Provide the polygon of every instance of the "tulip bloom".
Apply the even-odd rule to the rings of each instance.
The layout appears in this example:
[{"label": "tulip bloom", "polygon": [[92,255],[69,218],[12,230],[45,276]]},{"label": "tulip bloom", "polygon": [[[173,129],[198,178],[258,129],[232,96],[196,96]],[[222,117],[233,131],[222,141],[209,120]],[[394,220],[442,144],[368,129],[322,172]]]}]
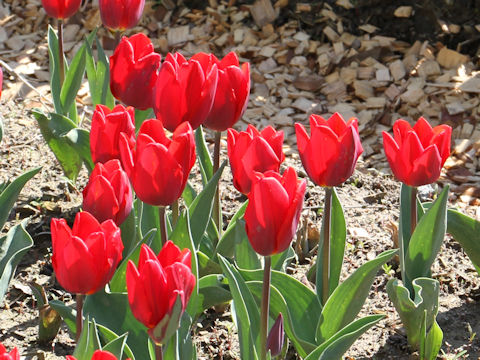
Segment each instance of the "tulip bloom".
[{"label": "tulip bloom", "polygon": [[191,60],[198,60],[205,73],[215,63],[218,69],[218,82],[213,105],[207,118],[203,123],[204,126],[217,131],[223,131],[233,126],[240,118],[243,114],[246,108],[250,91],[250,63],[244,63],[240,68],[238,58],[235,52],[230,52],[220,61],[212,54],[199,53],[193,56]]},{"label": "tulip bloom", "polygon": [[132,28],[137,25],[144,10],[145,0],[99,0],[99,6],[102,23],[108,28],[112,30],[121,31]]},{"label": "tulip bloom", "polygon": [[269,171],[264,174],[260,174],[257,180],[253,183],[251,191],[248,196],[249,201],[244,216],[246,223],[246,231],[250,242],[254,250],[261,255],[268,256],[280,253],[286,250],[290,244],[296,231],[302,208],[306,187],[306,180],[297,180],[297,174],[293,168],[288,168],[282,176],[275,172]]},{"label": "tulip bloom", "polygon": [[357,119],[352,118],[346,124],[340,114],[335,113],[327,120],[317,115],[310,115],[311,138],[307,133],[303,125],[298,123],[295,124],[298,148],[303,166],[311,179],[317,185],[330,187],[339,185],[346,181],[353,173],[357,161],[363,150],[358,131],[358,124]]},{"label": "tulip bloom", "polygon": [[157,78],[161,62],[161,55],[154,52],[154,48],[149,38],[141,32],[128,38],[124,36],[110,58],[110,87],[114,97],[128,105],[143,110],[153,107],[151,95]]},{"label": "tulip bloom", "polygon": [[61,286],[71,293],[82,294],[93,294],[102,288],[111,280],[116,268],[122,257],[123,246],[119,229],[111,219],[100,224],[92,215],[84,211],[77,213],[72,230],[63,219],[52,219],[51,223],[52,245],[52,264],[57,278]]},{"label": "tulip bloom", "polygon": [[269,170],[278,172],[281,164],[285,158],[282,148],[284,135],[282,131],[275,131],[270,125],[260,132],[253,125],[248,125],[246,132],[238,132],[233,129],[228,129],[227,142],[229,159],[235,188],[242,193],[246,195],[250,192],[252,182],[255,178],[255,172],[263,173]]},{"label": "tulip bloom", "polygon": [[195,286],[196,279],[191,270],[191,253],[187,248],[182,251],[172,242],[168,240],[157,257],[147,245],[142,245],[137,268],[130,259],[127,266],[126,279],[129,303],[133,314],[137,320],[147,327],[150,337],[158,344],[165,344],[168,339],[179,326],[181,316],[185,310],[190,297]]},{"label": "tulip bloom", "polygon": [[65,19],[70,17],[76,13],[79,9],[81,4],[81,0],[42,0],[42,4],[47,14],[52,17],[59,19]]},{"label": "tulip bloom", "polygon": [[121,133],[120,149],[122,162],[137,195],[141,200],[149,204],[159,206],[166,206],[171,204],[181,196],[185,186],[191,169],[195,162],[195,143],[193,131],[189,123],[182,123],[174,132],[171,139],[167,138],[162,122],[156,119],[150,119],[143,123],[138,134],[135,149],[131,149],[125,135]]},{"label": "tulip bloom", "polygon": [[133,196],[128,177],[126,173],[122,168],[119,159],[113,159],[103,164],[98,162],[91,174],[88,182],[83,191],[83,209],[91,214],[100,222],[111,219],[119,226],[128,216],[132,208]]},{"label": "tulip bloom", "polygon": [[284,341],[284,332],[283,317],[280,312],[274,324],[270,330],[267,340],[267,348],[270,352],[272,357],[278,356],[281,352],[283,347]]},{"label": "tulip bloom", "polygon": [[117,105],[111,110],[104,105],[97,105],[93,115],[90,134],[90,146],[93,163],[101,162],[104,163],[112,159],[120,159],[119,143],[120,133],[124,132],[132,147],[135,142],[135,116],[133,107],[126,108],[122,105]]},{"label": "tulip bloom", "polygon": [[211,64],[204,70],[199,61],[192,59],[188,61],[179,53],[171,54],[169,53],[164,61],[158,76],[154,91],[154,109],[156,117],[162,121],[165,128],[172,132],[179,124],[188,121],[194,130],[203,123],[209,114],[215,97],[218,75],[217,64]]},{"label": "tulip bloom", "polygon": [[385,132],[383,134],[384,150],[392,171],[396,178],[407,185],[415,187],[435,182],[440,176],[441,169],[450,154],[451,134],[452,130],[450,126],[446,125],[440,125],[433,128],[430,125],[422,116],[412,128],[407,121],[400,119],[393,124],[394,137]]},{"label": "tulip bloom", "polygon": [[[96,350],[92,356],[91,360],[117,360],[116,356],[109,352],[108,351]],[[76,358],[74,356],[70,356],[70,355],[66,357],[66,360],[76,360]]]},{"label": "tulip bloom", "polygon": [[0,360],[20,360],[20,356],[17,348],[16,347],[12,350],[9,352],[7,352],[5,347],[0,343]]}]

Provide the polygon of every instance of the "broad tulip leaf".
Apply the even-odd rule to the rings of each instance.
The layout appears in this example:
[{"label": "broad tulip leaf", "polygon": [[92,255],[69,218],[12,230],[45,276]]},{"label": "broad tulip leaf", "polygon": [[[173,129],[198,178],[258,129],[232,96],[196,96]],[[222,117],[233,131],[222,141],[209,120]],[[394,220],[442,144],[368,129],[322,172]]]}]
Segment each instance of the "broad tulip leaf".
[{"label": "broad tulip leaf", "polygon": [[364,303],[374,279],[380,267],[397,253],[396,249],[394,250],[388,250],[382,253],[372,260],[362,265],[358,269],[336,288],[325,304],[321,314],[316,333],[317,343],[321,343],[327,340],[337,332],[354,320]]},{"label": "broad tulip leaf", "polygon": [[219,274],[211,274],[200,278],[198,286],[199,288],[199,295],[201,300],[201,304],[198,309],[198,315],[207,309],[213,306],[222,304],[230,301],[232,297],[229,290],[228,283],[226,279],[223,275]]},{"label": "broad tulip leaf", "polygon": [[158,207],[142,202],[141,203],[141,210],[140,224],[141,234],[144,234],[148,232],[153,229],[157,229],[157,231],[155,232],[151,247],[154,252],[158,254],[162,247],[161,233],[160,230],[159,209]]},{"label": "broad tulip leaf", "polygon": [[326,341],[319,346],[304,359],[307,360],[339,360],[343,358],[343,354],[347,351],[356,340],[370,328],[379,321],[385,317],[385,315],[372,315],[357,320],[349,324]]},{"label": "broad tulip leaf", "polygon": [[131,252],[137,244],[137,235],[135,207],[131,207],[133,208],[128,216],[120,226],[122,242],[124,247],[122,254],[122,258],[125,259]]},{"label": "broad tulip leaf", "polygon": [[210,180],[213,176],[213,163],[209,153],[204,134],[202,126],[199,126],[195,132],[196,151],[201,171],[203,184],[206,185]]},{"label": "broad tulip leaf", "polygon": [[[443,332],[435,319],[432,326],[428,332],[424,344],[424,349],[425,359],[432,360],[436,359],[442,345],[443,337]],[[428,312],[424,311],[424,315]]]},{"label": "broad tulip leaf", "polygon": [[231,219],[226,229],[218,243],[215,252],[223,256],[231,259],[234,255],[235,244],[240,242],[243,237],[246,237],[245,225],[244,221],[239,221],[244,215],[246,208],[248,204],[248,200],[244,202]]},{"label": "broad tulip leaf", "polygon": [[86,316],[83,322],[83,328],[73,354],[74,357],[78,360],[90,360],[96,350],[101,349],[100,342],[95,326],[95,323],[89,320],[89,316]]},{"label": "broad tulip leaf", "polygon": [[146,110],[142,110],[135,108],[135,128],[137,132],[138,132],[141,126],[145,120],[155,118],[154,110],[150,108]]},{"label": "broad tulip leaf", "polygon": [[80,128],[74,128],[68,132],[65,136],[70,145],[74,148],[83,160],[88,171],[90,173],[92,172],[95,165],[92,160],[90,148],[90,134],[87,130]]},{"label": "broad tulip leaf", "polygon": [[62,301],[58,300],[51,300],[50,302],[49,300],[49,305],[58,312],[72,333],[76,333],[76,312],[72,307],[65,305]]},{"label": "broad tulip leaf", "polygon": [[276,254],[271,257],[272,259],[272,269],[275,270],[282,272],[286,272],[286,269],[288,265],[292,260],[295,256],[295,252],[291,246],[289,246],[284,252],[277,254]]},{"label": "broad tulip leaf", "polygon": [[235,322],[237,326],[239,337],[241,360],[258,360],[257,351],[259,347],[260,338],[259,340],[260,318],[259,309],[252,295],[240,273],[223,257],[219,256],[221,266],[228,281],[234,305],[234,312]]},{"label": "broad tulip leaf", "polygon": [[[239,241],[235,244],[234,251],[234,256],[235,262],[240,269],[249,270],[254,270],[262,268],[262,263],[260,257],[254,250],[252,247],[245,231],[244,231],[238,239],[235,240]],[[242,219],[236,222],[244,228],[245,228],[245,221]]]},{"label": "broad tulip leaf", "polygon": [[[98,324],[96,324],[97,330],[100,336],[104,341],[107,344],[103,349],[104,350],[111,351],[107,349],[107,347],[108,343],[115,340],[116,339],[120,337],[116,334],[116,333],[102,325]],[[130,348],[126,343],[127,337],[128,337],[128,333],[126,333],[121,336],[125,336],[125,341],[123,349],[123,354],[122,359],[130,358],[131,360],[135,360],[134,354],[133,353]],[[118,358],[120,359],[119,355]]]},{"label": "broad tulip leaf", "polygon": [[186,206],[189,207],[197,195],[196,191],[195,190],[189,181],[187,181],[185,188],[182,194],[182,197],[185,202]]},{"label": "broad tulip leaf", "polygon": [[446,233],[446,220],[447,212],[446,212],[448,196],[448,187],[447,185],[429,210],[423,215],[418,223],[412,236],[405,257],[405,284],[411,291],[411,280],[421,277],[428,277],[430,274],[430,268],[440,248]]},{"label": "broad tulip leaf", "polygon": [[124,333],[124,334],[112,340],[103,346],[102,349],[104,351],[108,351],[114,355],[115,355],[117,359],[122,359],[122,357],[126,343],[128,333]]},{"label": "broad tulip leaf", "polygon": [[[60,98],[62,109],[67,110],[65,109],[70,109],[75,102],[75,99],[79,90],[84,76],[86,63],[86,53],[85,44],[83,44],[77,52],[74,57],[69,67],[67,72],[65,73],[65,77],[60,94]],[[69,115],[72,115],[71,110]]]},{"label": "broad tulip leaf", "polygon": [[16,267],[22,258],[33,245],[33,241],[29,234],[26,231],[24,227],[24,223],[20,223],[9,230],[6,236],[0,237],[0,303],[2,303],[8,288],[9,283],[15,271]]},{"label": "broad tulip leaf", "polygon": [[[55,112],[62,114],[64,113],[60,98],[61,89],[60,76],[60,72],[59,51],[58,38],[53,28],[49,24],[48,29],[48,39],[49,61],[49,66],[51,77],[50,83]],[[64,60],[65,65],[67,60]]]},{"label": "broad tulip leaf", "polygon": [[213,261],[211,257],[208,256],[201,251],[197,251],[198,264],[199,272],[199,276],[202,277],[211,274],[221,274],[222,270],[218,262]]}]

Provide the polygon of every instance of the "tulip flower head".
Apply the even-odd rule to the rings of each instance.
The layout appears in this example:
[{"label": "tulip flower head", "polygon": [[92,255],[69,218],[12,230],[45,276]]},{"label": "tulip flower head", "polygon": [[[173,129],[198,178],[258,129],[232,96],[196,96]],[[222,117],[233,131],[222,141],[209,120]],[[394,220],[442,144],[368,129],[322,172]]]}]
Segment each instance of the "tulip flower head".
[{"label": "tulip flower head", "polygon": [[20,355],[17,348],[16,347],[12,350],[9,352],[8,353],[6,349],[0,342],[0,360],[20,360]]},{"label": "tulip flower head", "polygon": [[81,0],[42,0],[42,4],[47,14],[52,17],[63,20],[72,16],[79,10],[81,4]]},{"label": "tulip flower head", "polygon": [[357,161],[363,150],[358,131],[358,121],[354,117],[347,122],[345,122],[339,113],[335,113],[327,120],[317,115],[311,115],[310,120],[311,136],[308,135],[303,125],[298,123],[295,124],[297,140],[297,144],[301,160],[304,167],[311,180],[316,184],[322,186],[338,186],[347,180],[353,173]]},{"label": "tulip flower head", "polygon": [[133,196],[128,177],[126,173],[122,168],[119,159],[113,159],[103,164],[98,162],[91,174],[88,182],[83,191],[83,209],[91,214],[100,222],[111,219],[119,226],[128,216],[132,208]]},{"label": "tulip flower head", "polygon": [[196,279],[191,270],[191,254],[188,249],[180,250],[172,241],[167,241],[157,256],[146,244],[142,245],[137,268],[131,260],[127,266],[126,279],[129,303],[133,314],[137,320],[148,328],[148,333],[156,344],[165,344],[179,326],[180,320],[195,286]]},{"label": "tulip flower head", "polygon": [[123,164],[138,197],[146,203],[157,206],[166,206],[171,204],[180,197],[185,187],[191,169],[195,162],[195,141],[193,131],[189,123],[183,123],[175,129],[171,139],[167,137],[161,121],[156,119],[149,119],[142,124],[137,137],[135,149],[131,149],[126,136],[121,134],[120,150]]},{"label": "tulip flower head", "polygon": [[186,121],[195,129],[203,123],[209,114],[213,104],[215,97],[218,75],[217,65],[213,63],[204,70],[199,61],[192,58],[189,62],[179,53],[171,54],[169,53],[164,61],[158,76],[154,92],[154,109],[156,118],[161,120],[165,128],[173,132],[177,126]]},{"label": "tulip flower head", "polygon": [[135,116],[133,107],[126,108],[122,105],[117,105],[111,110],[104,105],[97,105],[93,114],[90,135],[90,146],[93,163],[101,162],[104,163],[112,159],[120,159],[119,143],[120,133],[124,133],[132,146],[134,146],[135,140]]},{"label": "tulip flower head", "polygon": [[217,131],[223,131],[233,126],[240,118],[243,114],[246,108],[250,91],[250,63],[244,63],[240,68],[238,57],[234,52],[230,52],[220,61],[212,54],[199,53],[193,56],[191,60],[198,60],[205,73],[215,63],[218,69],[218,80],[214,102],[209,114],[203,124],[204,126]]},{"label": "tulip flower head", "polygon": [[283,317],[280,312],[274,324],[270,330],[267,340],[267,348],[270,352],[272,357],[278,356],[281,352],[283,347],[284,341],[284,336],[285,336],[284,332]]},{"label": "tulip flower head", "polygon": [[102,23],[111,30],[122,31],[132,28],[137,25],[144,10],[145,0],[99,0],[99,6]]},{"label": "tulip flower head", "polygon": [[151,95],[158,75],[158,70],[161,64],[161,55],[154,52],[154,48],[152,43],[148,37],[142,33],[138,33],[129,38],[123,37],[110,59],[110,85],[111,91],[115,98],[130,106],[143,110],[153,107]]},{"label": "tulip flower head", "polygon": [[297,174],[293,168],[288,168],[281,177],[277,172],[269,171],[264,174],[258,174],[257,180],[253,183],[251,191],[248,195],[249,201],[244,216],[246,223],[246,233],[253,248],[259,255],[268,256],[280,253],[286,250],[292,241],[296,231],[302,209],[304,197],[306,189],[306,181],[297,179]]},{"label": "tulip flower head", "polygon": [[385,153],[392,171],[396,178],[405,184],[411,186],[419,186],[433,183],[439,178],[443,165],[450,154],[451,134],[452,130],[450,126],[446,125],[441,125],[433,127],[421,116],[413,127],[406,121],[402,119],[397,120],[393,126],[394,137],[383,131],[383,140]]},{"label": "tulip flower head", "polygon": [[85,211],[77,213],[72,230],[63,219],[52,219],[51,223],[52,243],[52,263],[57,279],[61,286],[71,293],[82,294],[93,294],[102,288],[111,280],[116,268],[122,257],[123,246],[119,229],[111,219],[100,224],[90,213]]},{"label": "tulip flower head", "polygon": [[[93,354],[91,360],[118,360],[116,356],[109,352],[108,351],[96,350]],[[70,355],[66,357],[66,360],[75,360],[77,359],[73,356],[70,356]]]},{"label": "tulip flower head", "polygon": [[255,172],[263,173],[270,170],[278,172],[280,165],[285,158],[282,148],[284,135],[282,131],[275,131],[270,125],[260,132],[253,125],[248,125],[246,132],[238,132],[233,129],[228,129],[227,142],[229,159],[235,188],[242,193],[246,195],[250,192],[252,182],[256,177]]}]

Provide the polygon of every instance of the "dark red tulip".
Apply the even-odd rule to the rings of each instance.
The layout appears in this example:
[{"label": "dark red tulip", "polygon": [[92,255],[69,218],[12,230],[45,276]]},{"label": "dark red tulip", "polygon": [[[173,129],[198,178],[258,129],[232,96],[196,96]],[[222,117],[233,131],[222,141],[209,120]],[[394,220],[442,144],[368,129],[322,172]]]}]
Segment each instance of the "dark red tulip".
[{"label": "dark red tulip", "polygon": [[92,215],[85,211],[77,213],[72,230],[63,219],[52,219],[51,223],[52,245],[52,264],[59,283],[69,292],[79,294],[93,294],[102,288],[111,280],[116,268],[122,257],[123,246],[119,229],[111,219],[100,224]]},{"label": "dark red tulip", "polygon": [[227,139],[228,153],[234,184],[237,190],[246,195],[250,192],[252,182],[255,178],[255,172],[263,173],[269,170],[278,172],[280,165],[285,158],[282,148],[284,135],[282,131],[275,131],[270,125],[260,132],[253,125],[248,125],[246,132],[238,132],[233,129],[229,129]]},{"label": "dark red tulip", "polygon": [[0,360],[20,360],[20,355],[17,348],[16,347],[12,350],[9,352],[8,353],[6,349],[0,342]]},{"label": "dark red tulip", "polygon": [[127,138],[122,133],[120,148],[123,165],[131,181],[136,194],[143,201],[151,205],[162,206],[170,205],[181,196],[184,189],[191,169],[195,162],[195,141],[193,131],[189,123],[182,123],[174,132],[171,139],[167,137],[161,121],[156,119],[150,119],[143,123],[138,134],[135,149],[131,149]]},{"label": "dark red tulip", "polygon": [[335,113],[327,120],[317,115],[310,115],[310,126],[311,136],[308,135],[303,125],[296,123],[295,125],[297,140],[297,144],[303,166],[311,179],[315,184],[322,186],[338,186],[347,180],[353,173],[357,161],[363,150],[358,131],[358,124],[357,119],[352,118],[346,123],[339,113]]},{"label": "dark red tulip", "polygon": [[145,0],[99,0],[99,6],[102,23],[109,29],[117,31],[123,31],[132,28],[137,25],[142,15],[145,3]]},{"label": "dark red tulip", "polygon": [[128,38],[124,36],[110,58],[110,86],[113,96],[127,105],[143,110],[153,107],[152,96],[153,90],[161,63],[161,55],[154,52],[154,48],[149,38],[141,32]]},{"label": "dark red tulip", "polygon": [[156,117],[162,121],[165,128],[172,132],[178,126],[187,120],[194,130],[203,123],[209,114],[215,97],[218,75],[217,64],[212,64],[205,69],[203,69],[199,61],[192,59],[188,61],[179,53],[171,54],[169,53],[164,61],[158,76],[154,92],[154,109]]},{"label": "dark red tulip", "polygon": [[[109,352],[108,351],[96,350],[93,355],[92,354],[91,360],[118,360],[116,356]],[[75,360],[77,359],[73,356],[70,356],[70,355],[66,357],[66,360]]]},{"label": "dark red tulip", "polygon": [[47,14],[52,17],[59,19],[65,19],[70,17],[76,13],[79,9],[81,4],[81,0],[42,0],[42,4]]},{"label": "dark red tulip", "polygon": [[88,182],[83,191],[83,209],[91,214],[100,222],[111,219],[119,226],[128,216],[132,208],[133,196],[128,176],[122,168],[119,159],[114,159],[103,164],[98,162],[91,174]]},{"label": "dark red tulip", "polygon": [[120,137],[120,133],[124,132],[132,147],[135,142],[135,116],[133,107],[126,108],[122,105],[117,105],[111,110],[104,105],[97,105],[93,115],[90,134],[90,146],[93,163],[101,162],[104,163],[112,159],[120,159],[119,143]]},{"label": "dark red tulip", "polygon": [[295,234],[303,205],[303,201],[306,189],[306,181],[297,179],[297,174],[293,168],[288,168],[282,176],[275,172],[269,171],[264,174],[259,174],[258,180],[253,183],[251,191],[248,195],[249,201],[244,216],[246,223],[246,231],[250,242],[254,250],[259,254],[264,256],[268,256],[280,253],[286,250],[290,244]]},{"label": "dark red tulip", "polygon": [[278,356],[281,352],[283,347],[284,341],[284,332],[283,317],[280,312],[274,324],[270,330],[267,340],[267,351],[270,351],[272,357]]},{"label": "dark red tulip", "polygon": [[213,64],[216,64],[218,71],[218,82],[213,105],[207,118],[203,123],[204,126],[217,131],[223,131],[233,126],[240,118],[243,114],[246,108],[250,91],[250,63],[244,63],[240,68],[238,58],[235,52],[230,52],[220,61],[212,54],[199,53],[193,56],[191,60],[198,60],[206,73]]},{"label": "dark red tulip", "polygon": [[413,127],[406,121],[401,119],[397,120],[393,125],[394,137],[383,131],[383,140],[385,153],[393,173],[397,179],[409,186],[419,186],[435,182],[440,176],[441,169],[450,154],[451,134],[452,130],[450,126],[446,125],[440,125],[433,128],[430,125],[422,116]]},{"label": "dark red tulip", "polygon": [[180,250],[173,242],[168,241],[157,256],[146,244],[142,245],[137,268],[131,260],[127,266],[126,280],[130,307],[135,318],[148,328],[149,336],[158,344],[165,344],[168,339],[179,326],[181,316],[185,310],[190,297],[195,286],[196,279],[191,270],[191,254],[188,249]]}]

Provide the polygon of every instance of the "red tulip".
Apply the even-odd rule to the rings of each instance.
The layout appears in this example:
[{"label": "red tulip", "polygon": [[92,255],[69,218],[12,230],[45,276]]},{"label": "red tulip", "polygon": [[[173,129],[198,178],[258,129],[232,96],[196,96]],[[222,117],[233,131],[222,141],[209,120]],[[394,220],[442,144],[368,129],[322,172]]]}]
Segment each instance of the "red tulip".
[{"label": "red tulip", "polygon": [[[108,351],[96,350],[92,356],[91,360],[117,360],[116,356],[109,352]],[[66,357],[66,360],[76,360],[76,358],[74,356],[70,356],[70,355]]]},{"label": "red tulip", "polygon": [[173,132],[178,125],[186,121],[195,129],[203,123],[207,117],[212,107],[216,89],[218,76],[217,64],[212,64],[205,69],[203,69],[199,61],[192,59],[188,61],[179,53],[172,54],[168,54],[159,73],[154,91],[154,110],[157,118],[163,122],[165,128]]},{"label": "red tulip", "polygon": [[199,53],[193,56],[191,60],[198,60],[206,73],[215,63],[218,69],[218,81],[213,106],[206,120],[203,122],[204,126],[217,131],[223,131],[233,126],[240,118],[246,109],[250,90],[250,63],[244,63],[240,68],[238,57],[234,52],[230,52],[220,61],[212,54]]},{"label": "red tulip", "polygon": [[407,121],[400,119],[393,124],[394,137],[383,131],[383,140],[385,153],[393,173],[398,180],[410,186],[419,186],[435,182],[439,178],[442,166],[450,154],[451,134],[452,128],[447,125],[440,125],[433,128],[430,125],[422,116],[412,128]]},{"label": "red tulip", "polygon": [[12,350],[9,352],[7,352],[5,347],[0,343],[0,360],[20,360],[20,356],[17,348],[16,347]]},{"label": "red tulip", "polygon": [[270,350],[271,356],[274,357],[278,356],[281,352],[283,347],[284,341],[284,333],[283,316],[280,312],[274,324],[270,330],[267,340],[267,350]]},{"label": "red tulip", "polygon": [[119,143],[120,133],[124,132],[133,147],[135,142],[135,125],[134,120],[135,116],[133,107],[126,108],[122,105],[117,105],[111,110],[104,105],[97,105],[93,115],[90,134],[90,146],[93,163],[101,162],[104,163],[112,159],[120,159]]},{"label": "red tulip", "polygon": [[171,139],[167,138],[161,121],[154,119],[144,121],[137,136],[136,148],[132,150],[125,135],[121,134],[120,150],[123,164],[138,197],[143,201],[151,205],[162,206],[170,205],[181,196],[191,169],[195,162],[195,143],[193,131],[189,123],[182,123],[174,132]]},{"label": "red tulip", "polygon": [[42,0],[42,4],[47,14],[52,17],[59,19],[65,19],[70,17],[76,13],[79,9],[81,4],[81,0]]},{"label": "red tulip", "polygon": [[100,222],[111,219],[119,226],[128,216],[132,208],[133,196],[128,177],[126,173],[122,168],[119,159],[113,159],[103,164],[98,162],[91,174],[88,182],[83,191],[83,209],[91,214]]},{"label": "red tulip", "polygon": [[92,215],[84,211],[76,214],[73,229],[69,227],[64,219],[52,219],[51,223],[52,243],[52,264],[59,283],[69,292],[79,294],[93,294],[105,286],[111,279],[122,256],[123,245],[121,239],[120,230],[111,219],[100,224]]},{"label": "red tulip", "polygon": [[168,240],[157,257],[147,245],[142,245],[137,268],[133,262],[129,261],[127,267],[126,279],[129,303],[134,317],[148,328],[148,333],[157,344],[165,344],[168,339],[179,326],[181,316],[186,307],[195,285],[196,280],[191,270],[191,253],[187,248],[182,251],[172,242]]},{"label": "red tulip", "polygon": [[132,28],[137,25],[144,9],[145,0],[99,0],[99,6],[102,23],[108,28],[112,30],[121,31]]},{"label": "red tulip", "polygon": [[288,168],[282,176],[275,172],[269,171],[263,175],[259,174],[257,181],[253,183],[251,192],[247,195],[249,200],[244,216],[246,223],[246,231],[250,242],[254,250],[259,254],[264,256],[268,256],[280,253],[286,250],[290,244],[296,231],[302,208],[306,187],[306,180],[297,180],[297,174],[293,168]]},{"label": "red tulip", "polygon": [[253,125],[248,125],[247,130],[240,133],[233,129],[229,129],[227,138],[228,154],[235,188],[243,194],[249,194],[252,182],[255,178],[255,172],[263,173],[269,170],[278,172],[280,165],[285,158],[282,148],[284,135],[282,131],[275,131],[270,125],[260,132]]},{"label": "red tulip", "polygon": [[161,62],[161,55],[154,52],[154,48],[149,38],[141,32],[128,38],[124,36],[110,58],[110,86],[113,96],[126,104],[142,110],[145,110],[153,106],[152,97],[153,88],[156,82]]},{"label": "red tulip", "polygon": [[303,125],[296,123],[295,125],[298,148],[302,163],[307,173],[314,183],[321,186],[338,186],[347,180],[353,173],[358,158],[363,151],[359,136],[357,119],[351,118],[346,124],[340,114],[335,113],[327,121],[319,115],[310,115],[311,138],[307,133]]}]

